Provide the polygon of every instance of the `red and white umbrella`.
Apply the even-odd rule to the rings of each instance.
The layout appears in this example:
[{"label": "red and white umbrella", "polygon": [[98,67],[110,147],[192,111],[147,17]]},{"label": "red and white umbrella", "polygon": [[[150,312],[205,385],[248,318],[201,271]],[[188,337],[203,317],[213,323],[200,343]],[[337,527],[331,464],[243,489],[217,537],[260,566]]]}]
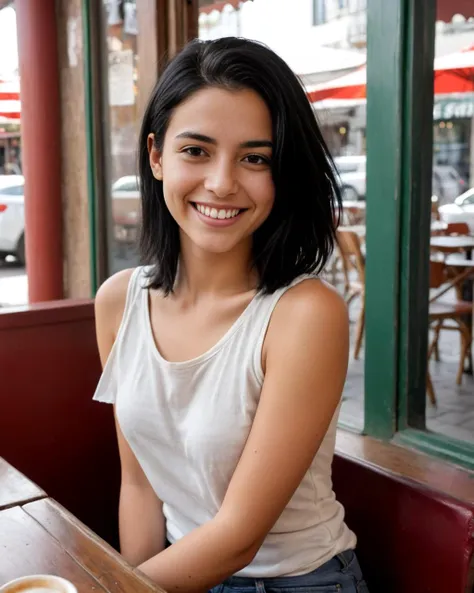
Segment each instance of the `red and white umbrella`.
[{"label": "red and white umbrella", "polygon": [[[437,58],[434,63],[434,94],[465,93],[474,92],[474,45],[465,50]],[[367,70],[365,66],[349,74],[330,81],[325,82],[307,89],[308,98],[313,103],[328,99],[357,99],[366,98],[366,90]]]},{"label": "red and white umbrella", "polygon": [[20,88],[18,80],[14,80],[8,81],[0,79],[0,119],[3,119],[17,121],[20,119],[21,106],[20,105]]}]

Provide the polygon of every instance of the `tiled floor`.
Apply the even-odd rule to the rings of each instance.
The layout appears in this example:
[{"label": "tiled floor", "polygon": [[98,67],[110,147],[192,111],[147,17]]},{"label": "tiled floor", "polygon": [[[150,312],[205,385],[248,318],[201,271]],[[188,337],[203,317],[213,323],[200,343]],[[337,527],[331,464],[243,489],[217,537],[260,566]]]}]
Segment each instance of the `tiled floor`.
[{"label": "tiled floor", "polygon": [[[454,438],[474,443],[474,377],[464,374],[462,385],[457,387],[455,380],[459,358],[459,335],[455,332],[448,332],[441,333],[440,346],[440,356],[441,362],[430,362],[430,368],[437,401],[437,407],[433,407],[427,399],[426,404],[426,422],[429,430]],[[347,380],[343,395],[343,402],[341,412],[341,419],[359,428],[363,427],[364,415],[363,404],[364,382],[364,353],[361,352],[360,360],[355,361],[351,352],[351,357]],[[351,307],[351,318],[354,322],[351,326],[351,333],[354,334],[357,315],[357,304]]]}]

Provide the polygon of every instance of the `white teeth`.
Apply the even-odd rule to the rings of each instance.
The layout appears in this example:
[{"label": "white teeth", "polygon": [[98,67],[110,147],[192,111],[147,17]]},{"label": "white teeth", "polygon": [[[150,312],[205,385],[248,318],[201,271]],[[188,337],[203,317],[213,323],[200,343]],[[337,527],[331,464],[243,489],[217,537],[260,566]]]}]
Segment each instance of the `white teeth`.
[{"label": "white teeth", "polygon": [[195,204],[197,210],[202,214],[211,218],[216,219],[225,219],[232,218],[238,215],[240,211],[239,209],[235,209],[231,210],[211,208],[200,204]]}]

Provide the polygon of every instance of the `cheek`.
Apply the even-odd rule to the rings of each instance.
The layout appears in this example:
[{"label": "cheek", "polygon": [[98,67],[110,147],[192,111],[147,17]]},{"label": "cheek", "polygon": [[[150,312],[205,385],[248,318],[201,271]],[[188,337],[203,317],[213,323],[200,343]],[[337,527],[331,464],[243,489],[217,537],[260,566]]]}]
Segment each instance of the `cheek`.
[{"label": "cheek", "polygon": [[275,197],[275,190],[272,178],[268,177],[269,178],[262,178],[254,187],[254,200],[256,205],[262,212],[265,211],[267,215],[268,215],[272,208],[274,203]]},{"label": "cheek", "polygon": [[173,165],[164,168],[163,183],[163,189],[166,201],[169,206],[172,202],[182,202],[196,187],[200,181],[197,171],[194,170],[185,164],[177,162],[172,164]]}]

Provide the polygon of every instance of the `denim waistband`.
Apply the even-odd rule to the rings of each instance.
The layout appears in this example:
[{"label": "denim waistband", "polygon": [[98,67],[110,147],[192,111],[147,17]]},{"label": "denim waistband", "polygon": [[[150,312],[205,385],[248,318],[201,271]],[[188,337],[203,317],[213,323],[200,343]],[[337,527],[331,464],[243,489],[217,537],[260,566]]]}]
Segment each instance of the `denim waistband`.
[{"label": "denim waistband", "polygon": [[263,578],[241,577],[234,576],[227,579],[223,582],[224,586],[243,588],[247,587],[254,588],[257,580],[261,584],[266,588],[309,587],[315,584],[313,582],[314,575],[321,575],[328,572],[337,571],[346,568],[354,558],[354,550],[351,549],[338,554],[315,570],[309,573],[295,576],[273,577]]}]

